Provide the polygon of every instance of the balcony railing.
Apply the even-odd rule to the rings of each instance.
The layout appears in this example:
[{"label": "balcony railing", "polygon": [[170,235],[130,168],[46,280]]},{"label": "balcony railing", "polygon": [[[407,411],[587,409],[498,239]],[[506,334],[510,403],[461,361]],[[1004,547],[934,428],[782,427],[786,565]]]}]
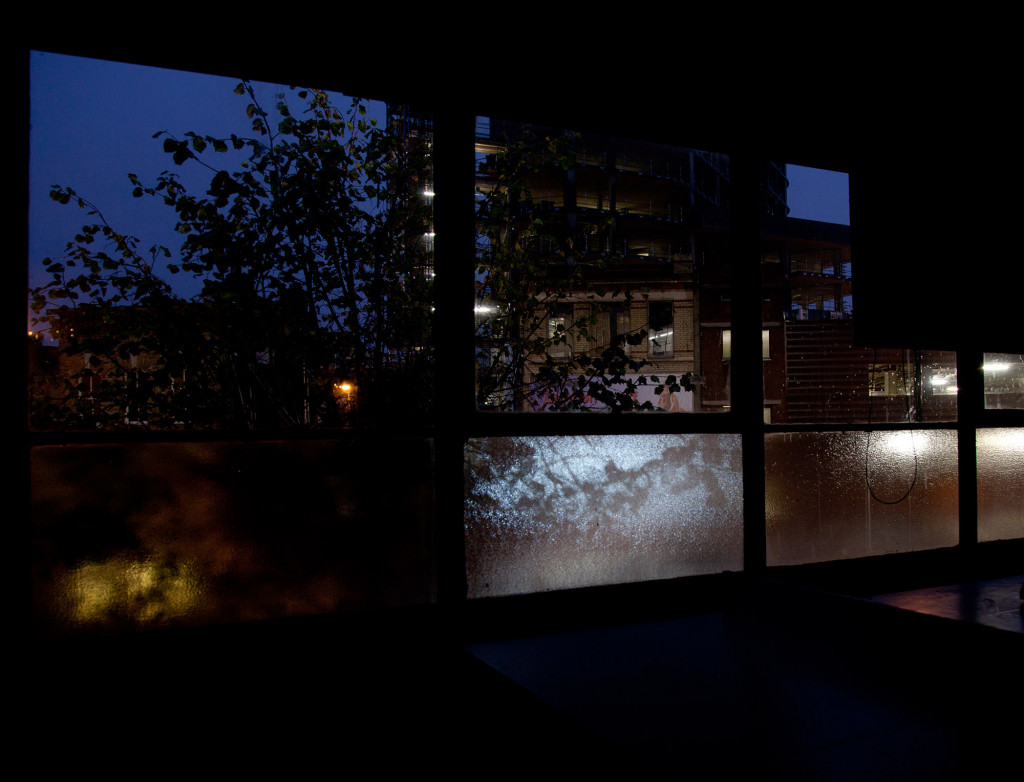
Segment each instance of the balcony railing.
[{"label": "balcony railing", "polygon": [[786,320],[793,321],[823,321],[846,320],[852,318],[853,314],[851,309],[838,310],[834,309],[828,310],[824,309],[797,307],[785,313]]}]

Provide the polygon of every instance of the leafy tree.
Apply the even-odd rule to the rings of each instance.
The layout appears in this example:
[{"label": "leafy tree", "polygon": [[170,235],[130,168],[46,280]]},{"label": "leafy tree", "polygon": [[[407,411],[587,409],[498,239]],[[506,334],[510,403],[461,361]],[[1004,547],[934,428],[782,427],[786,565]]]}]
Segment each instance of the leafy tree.
[{"label": "leafy tree", "polygon": [[[291,96],[281,93],[273,113],[262,107],[251,84],[242,81],[234,91],[244,99],[251,135],[220,138],[189,131],[182,136],[156,133],[174,164],[151,184],[128,174],[134,197],[160,199],[174,215],[176,230],[184,236],[180,255],[158,246],[143,253],[138,240],[109,224],[98,207],[68,187],[53,186],[51,199],[83,208],[93,220],[67,244],[65,257],[43,259],[49,281],[31,291],[34,312],[60,339],[65,366],[63,394],[37,397],[36,423],[43,426],[147,424],[199,428],[292,428],[416,418],[428,407],[432,381],[430,248],[422,242],[430,221],[430,204],[415,192],[431,177],[426,134],[407,133],[398,122],[378,123],[359,99],[340,109],[327,92],[292,88]],[[205,194],[189,193],[177,170],[198,165],[210,176]],[[200,293],[185,299],[171,282],[185,275],[200,281]],[[301,109],[294,113],[288,99],[300,101]]]},{"label": "leafy tree", "polygon": [[[544,176],[568,172],[574,164],[575,137],[571,134],[540,135],[527,126],[514,133],[501,150],[479,164],[486,184],[478,188],[477,349],[478,401],[481,407],[514,411],[541,410],[580,410],[599,405],[616,412],[652,408],[652,404],[636,402],[637,386],[647,384],[648,376],[640,374],[651,362],[631,356],[630,347],[645,343],[648,325],[630,327],[603,344],[598,335],[599,315],[624,306],[627,311],[634,296],[647,294],[626,288],[605,289],[599,280],[614,279],[614,269],[623,260],[613,252],[587,253],[579,248],[601,244],[614,227],[610,218],[601,223],[550,216],[551,207],[536,198],[530,186]],[[673,392],[695,388],[691,376],[670,377],[663,383],[651,376],[657,394],[667,387]]]}]

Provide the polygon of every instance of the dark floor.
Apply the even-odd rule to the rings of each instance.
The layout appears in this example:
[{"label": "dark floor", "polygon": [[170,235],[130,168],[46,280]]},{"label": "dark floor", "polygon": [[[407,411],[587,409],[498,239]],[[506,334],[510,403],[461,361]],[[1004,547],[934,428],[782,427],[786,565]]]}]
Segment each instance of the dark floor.
[{"label": "dark floor", "polygon": [[[900,618],[890,614],[880,618],[876,638],[850,638],[833,622],[847,613],[852,633],[874,634],[871,621],[858,613],[859,606],[828,606],[830,617],[803,616],[795,622],[762,621],[763,605],[746,615],[727,612],[649,623],[475,645],[470,652],[589,729],[626,756],[643,760],[656,773],[676,771],[685,778],[716,779],[741,774],[759,779],[814,780],[909,779],[984,779],[1017,753],[1024,726],[1020,703],[1021,644],[1002,646],[994,636],[974,637],[956,632],[966,628],[938,627],[890,631]],[[950,618],[955,622],[1001,627],[1000,634],[1021,633],[1021,577],[875,597],[878,602]],[[1014,670],[954,669],[989,662]],[[928,641],[931,634],[946,646],[940,649]],[[993,654],[984,652],[991,640]]]},{"label": "dark floor", "polygon": [[408,771],[444,778],[574,774],[646,778],[796,780],[977,780],[1006,778],[997,771],[1007,762],[1019,763],[1022,684],[1019,588],[1024,576],[865,599],[850,599],[755,579],[742,585],[721,611],[463,644],[432,622],[404,621],[387,628],[302,621],[46,647],[29,666],[32,696],[22,727],[25,749],[44,771],[96,768],[110,775],[175,769],[206,776],[212,773],[387,778]]},{"label": "dark floor", "polygon": [[1021,585],[1024,580],[1022,576],[912,590],[875,596],[875,601],[904,609],[954,620],[974,623],[1018,633],[1024,633],[1024,613],[1021,609],[1022,601]]}]

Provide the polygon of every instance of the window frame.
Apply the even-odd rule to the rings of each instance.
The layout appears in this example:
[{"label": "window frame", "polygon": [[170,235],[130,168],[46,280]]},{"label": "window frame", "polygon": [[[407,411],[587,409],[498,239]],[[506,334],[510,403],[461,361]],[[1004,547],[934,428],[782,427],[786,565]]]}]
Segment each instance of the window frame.
[{"label": "window frame", "polygon": [[[648,301],[648,345],[647,356],[653,360],[671,360],[675,358],[675,323],[674,301],[661,299]],[[656,320],[660,320],[667,315],[667,319],[662,328],[656,328],[655,324]],[[664,340],[665,346],[659,349],[659,340]],[[662,313],[658,313],[658,310],[666,310]]]},{"label": "window frame", "polygon": [[547,327],[547,339],[554,341],[548,352],[551,359],[556,362],[567,362],[571,360],[574,354],[573,325],[575,314],[573,303],[556,305],[546,313]]},{"label": "window frame", "polygon": [[[731,329],[722,329],[722,355],[723,361],[727,361],[731,360]],[[770,332],[770,328],[763,328],[761,333],[762,345],[762,360],[767,361],[771,359],[771,352],[770,347],[771,343]]]},{"label": "window frame", "polygon": [[[741,435],[744,503],[744,570],[754,574],[765,572],[764,439],[767,432],[785,431],[765,422],[762,388],[761,286],[759,265],[748,260],[760,257],[759,171],[762,159],[785,159],[786,154],[768,154],[762,145],[732,136],[714,152],[729,155],[731,186],[731,269],[732,395],[730,408],[722,413],[673,416],[496,413],[477,409],[474,353],[474,128],[476,117],[502,114],[502,97],[463,89],[456,95],[437,95],[424,74],[397,96],[371,77],[353,77],[350,84],[337,84],[338,78],[329,78],[326,87],[378,99],[427,99],[434,109],[435,221],[437,256],[448,258],[449,268],[436,278],[437,333],[445,335],[437,353],[437,376],[445,379],[445,393],[438,394],[434,422],[415,433],[434,440],[438,569],[437,603],[458,603],[466,598],[462,530],[463,445],[469,438],[518,434],[584,435],[589,434],[646,434],[668,432],[706,432]],[[958,421],[944,425],[958,432],[960,550],[977,545],[977,429],[1024,426],[1022,410],[985,410],[981,345],[961,345],[956,356],[959,382]],[[187,441],[204,438],[199,434],[136,432],[67,435],[32,432],[24,421],[25,455],[36,445],[64,442]],[[88,56],[210,72],[231,72],[196,54],[178,54],[169,66],[150,52],[119,53],[114,45],[94,42]],[[716,126],[713,122],[702,130],[655,123],[645,132],[661,143],[704,149]],[[827,152],[813,160],[792,161],[850,172],[851,191],[856,192],[857,174],[838,153],[834,161]],[[525,120],[558,125],[566,109],[560,97]],[[295,73],[280,63],[259,66],[253,78],[287,82]],[[80,54],[69,47],[36,41],[24,48]],[[329,431],[305,436],[329,438],[367,436],[364,432],[343,433]],[[306,80],[318,65],[312,61],[300,67]],[[827,424],[787,428],[829,432]],[[597,112],[580,119],[600,126]],[[280,439],[280,433],[265,433],[252,439]],[[28,458],[24,458],[24,485],[29,486]],[[622,132],[612,117],[608,130]],[[9,310],[20,316],[23,301]]]}]

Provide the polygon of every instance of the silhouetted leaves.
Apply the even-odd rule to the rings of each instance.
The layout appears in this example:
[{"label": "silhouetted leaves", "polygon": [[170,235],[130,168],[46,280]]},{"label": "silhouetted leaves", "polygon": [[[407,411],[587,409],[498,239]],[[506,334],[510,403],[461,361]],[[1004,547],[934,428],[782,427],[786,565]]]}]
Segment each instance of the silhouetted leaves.
[{"label": "silhouetted leaves", "polygon": [[[137,425],[205,428],[304,427],[354,423],[355,408],[363,421],[423,416],[432,382],[430,249],[421,241],[430,224],[430,204],[414,194],[417,183],[431,174],[424,136],[405,135],[394,122],[382,127],[363,121],[366,105],[354,98],[346,109],[336,108],[327,92],[296,90],[302,109],[294,112],[281,95],[275,124],[245,81],[233,91],[248,98],[245,111],[254,135],[218,138],[189,131],[179,138],[163,131],[155,134],[175,166],[198,166],[210,172],[205,193],[191,193],[172,168],[148,185],[129,173],[132,196],[162,200],[184,240],[176,257],[159,245],[142,256],[136,238],[113,230],[97,207],[68,188],[55,186],[49,197],[62,204],[76,204],[96,220],[67,243],[65,257],[42,261],[50,281],[31,291],[34,310],[60,341],[64,364],[60,391],[36,396],[41,408],[37,425]],[[202,284],[199,294],[187,299],[178,294],[164,277],[187,274]],[[359,405],[340,406],[333,387],[342,378],[358,389]],[[86,377],[81,370],[84,355],[101,357],[101,364]]]},{"label": "silhouetted leaves", "polygon": [[[507,141],[505,148],[480,163],[484,186],[478,189],[477,209],[478,227],[478,311],[484,314],[477,319],[478,397],[481,407],[505,410],[580,410],[592,408],[595,402],[614,411],[635,409],[633,385],[623,375],[640,371],[647,361],[634,359],[621,350],[621,341],[639,345],[646,335],[646,327],[637,327],[618,337],[617,344],[601,344],[596,315],[632,298],[631,291],[622,288],[609,292],[587,275],[591,269],[616,266],[618,256],[588,257],[578,250],[586,233],[595,238],[605,227],[595,223],[580,223],[573,233],[564,220],[551,219],[549,204],[535,198],[530,189],[539,172],[568,169],[572,165],[574,136],[567,134],[541,137],[524,127]],[[590,308],[574,307],[573,300],[592,300]]]}]

